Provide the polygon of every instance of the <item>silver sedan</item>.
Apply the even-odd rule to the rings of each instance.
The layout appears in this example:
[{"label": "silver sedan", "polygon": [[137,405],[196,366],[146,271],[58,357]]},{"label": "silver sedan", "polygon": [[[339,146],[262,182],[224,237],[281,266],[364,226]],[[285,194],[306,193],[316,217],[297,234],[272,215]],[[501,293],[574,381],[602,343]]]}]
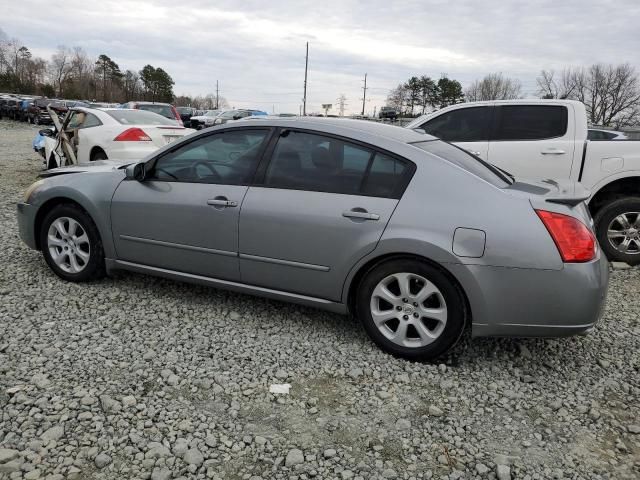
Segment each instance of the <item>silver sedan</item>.
[{"label": "silver sedan", "polygon": [[104,162],[52,170],[29,188],[17,209],[21,236],[26,245],[41,251],[50,268],[62,279],[78,282],[93,280],[115,270],[123,269],[288,301],[357,316],[374,342],[390,353],[410,359],[432,359],[451,349],[467,326],[475,336],[563,336],[591,330],[600,316],[607,289],[608,268],[593,235],[591,219],[583,202],[590,194],[575,183],[523,182],[445,142],[410,130],[362,121],[341,119],[269,118],[261,120],[243,121],[205,130],[168,145],[141,161],[126,166]]}]

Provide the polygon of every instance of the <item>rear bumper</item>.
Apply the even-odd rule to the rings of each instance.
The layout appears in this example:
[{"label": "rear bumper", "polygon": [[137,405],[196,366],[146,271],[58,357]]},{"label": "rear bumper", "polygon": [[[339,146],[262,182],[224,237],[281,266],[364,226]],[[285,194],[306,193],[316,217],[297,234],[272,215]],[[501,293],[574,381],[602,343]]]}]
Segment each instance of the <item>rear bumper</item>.
[{"label": "rear bumper", "polygon": [[452,273],[462,273],[461,282],[469,299],[472,313],[472,336],[557,337],[568,336],[586,332],[593,328],[603,314],[608,285],[608,261],[603,257],[585,264],[565,264],[562,270],[543,270],[508,268],[487,266],[453,266]]},{"label": "rear bumper", "polygon": [[19,228],[19,235],[22,241],[30,248],[37,249],[35,233],[35,220],[37,209],[32,205],[24,203],[17,203],[17,220]]}]

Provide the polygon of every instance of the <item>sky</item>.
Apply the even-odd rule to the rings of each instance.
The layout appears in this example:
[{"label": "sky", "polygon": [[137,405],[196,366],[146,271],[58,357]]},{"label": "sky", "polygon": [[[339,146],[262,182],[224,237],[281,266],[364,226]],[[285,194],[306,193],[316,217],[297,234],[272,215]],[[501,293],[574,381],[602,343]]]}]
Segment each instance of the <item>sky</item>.
[{"label": "sky", "polygon": [[436,79],[445,74],[465,85],[494,71],[521,80],[524,96],[535,96],[537,76],[541,70],[604,63],[630,63],[640,71],[640,0],[338,0],[188,0],[102,0],[98,2],[83,0],[0,0],[0,27],[10,38],[17,38],[37,56],[49,58],[58,45],[81,46],[92,56],[106,53],[124,69],[139,70],[146,64],[164,68],[175,80],[174,93],[199,96],[214,91],[218,79],[221,93],[235,108],[255,108],[277,113],[299,113],[303,95],[305,44],[309,42],[307,112],[321,112],[324,102],[335,105],[329,113],[337,113],[337,99],[342,93],[347,97],[347,113],[361,112],[363,79],[366,72],[368,89],[365,111],[370,114],[383,105],[389,90],[413,75],[427,75]]}]

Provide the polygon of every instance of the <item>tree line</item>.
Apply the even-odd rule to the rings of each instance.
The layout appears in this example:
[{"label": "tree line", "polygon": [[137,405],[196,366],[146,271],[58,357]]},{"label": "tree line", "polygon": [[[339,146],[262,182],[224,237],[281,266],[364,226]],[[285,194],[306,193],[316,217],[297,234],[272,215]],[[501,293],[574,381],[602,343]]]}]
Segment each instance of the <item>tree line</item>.
[{"label": "tree line", "polygon": [[80,46],[71,47],[59,46],[49,60],[33,56],[29,49],[17,39],[8,39],[0,29],[0,91],[63,98],[90,100],[108,102],[124,102],[130,100],[143,100],[163,102],[172,102],[174,97],[173,89],[174,81],[163,68],[146,65],[138,71],[128,69],[123,72],[117,63],[105,53],[95,58],[90,57]]},{"label": "tree line", "polygon": [[[588,67],[573,67],[567,68],[558,73],[552,70],[542,70],[536,80],[536,96],[545,99],[563,99],[578,100],[586,106],[589,124],[617,128],[640,124],[640,78],[632,66],[626,63],[617,65],[594,64]],[[436,82],[428,76],[413,76],[389,92],[386,105],[398,109],[401,115],[413,116],[461,102],[500,100],[509,100],[523,98],[522,85],[518,79],[506,77],[501,73],[492,73],[471,83],[464,91],[458,81],[449,79],[445,75]]]}]

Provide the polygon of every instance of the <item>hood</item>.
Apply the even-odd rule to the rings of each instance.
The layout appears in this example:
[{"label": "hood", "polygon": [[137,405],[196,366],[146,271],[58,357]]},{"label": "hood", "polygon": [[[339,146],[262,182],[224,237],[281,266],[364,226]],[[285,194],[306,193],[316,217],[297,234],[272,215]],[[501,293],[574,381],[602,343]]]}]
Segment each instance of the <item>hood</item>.
[{"label": "hood", "polygon": [[38,176],[41,178],[45,178],[60,175],[76,173],[93,172],[91,173],[110,172],[116,170],[122,169],[134,162],[130,160],[120,160],[110,159],[108,160],[103,160],[56,168],[43,172]]}]

